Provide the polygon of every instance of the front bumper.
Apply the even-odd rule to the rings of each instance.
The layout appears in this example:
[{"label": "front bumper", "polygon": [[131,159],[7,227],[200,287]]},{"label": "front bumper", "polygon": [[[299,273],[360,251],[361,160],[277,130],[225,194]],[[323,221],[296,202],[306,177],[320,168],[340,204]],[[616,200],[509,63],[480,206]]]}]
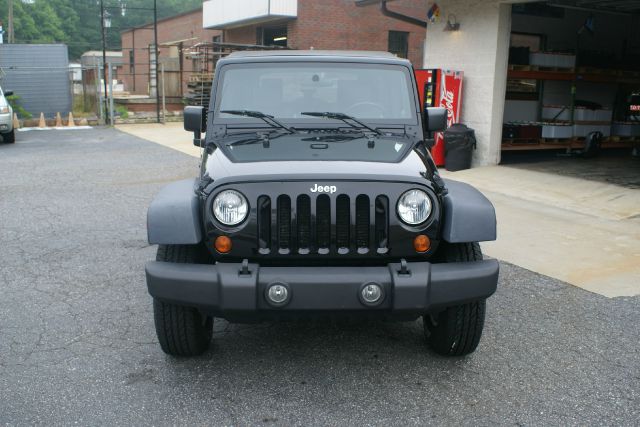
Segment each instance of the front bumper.
[{"label": "front bumper", "polygon": [[11,132],[13,129],[13,119],[11,114],[0,114],[0,132],[5,133]]},{"label": "front bumper", "polygon": [[[438,264],[423,262],[406,263],[404,270],[400,262],[378,267],[261,267],[257,264],[220,263],[215,265],[183,264],[160,262],[149,262],[146,266],[148,291],[154,298],[182,305],[193,306],[221,317],[240,315],[260,317],[271,312],[326,312],[379,311],[403,314],[421,314],[491,296],[496,290],[499,268],[497,260]],[[290,289],[290,298],[287,304],[281,307],[275,307],[269,304],[265,296],[266,289],[273,283],[284,283]],[[365,305],[359,297],[362,287],[371,282],[378,284],[384,289],[384,299],[376,306]]]}]

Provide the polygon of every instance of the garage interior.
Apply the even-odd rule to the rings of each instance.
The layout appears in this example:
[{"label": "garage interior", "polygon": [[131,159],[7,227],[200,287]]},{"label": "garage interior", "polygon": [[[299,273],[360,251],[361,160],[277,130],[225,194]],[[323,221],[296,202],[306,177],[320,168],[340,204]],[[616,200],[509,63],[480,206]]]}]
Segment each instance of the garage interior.
[{"label": "garage interior", "polygon": [[511,30],[501,150],[501,164],[612,183],[631,188],[640,188],[640,72],[640,1],[603,0],[555,1],[518,4],[512,5]]}]

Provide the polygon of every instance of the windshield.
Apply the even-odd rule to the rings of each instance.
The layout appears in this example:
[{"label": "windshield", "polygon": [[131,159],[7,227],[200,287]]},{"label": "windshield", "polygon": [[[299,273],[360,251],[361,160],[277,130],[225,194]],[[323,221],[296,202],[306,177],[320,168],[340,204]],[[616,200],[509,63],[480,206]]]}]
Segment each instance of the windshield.
[{"label": "windshield", "polygon": [[[303,119],[307,122],[322,122],[322,119],[306,117],[301,112],[332,112],[345,114],[361,120],[377,120],[394,122],[404,124],[415,118],[410,72],[406,67],[378,64],[336,63],[301,63],[290,62],[284,63],[239,64],[225,66],[221,71],[218,90],[216,110],[216,118],[230,118],[234,116],[220,112],[227,110],[252,110],[261,112],[282,120]],[[239,120],[256,120],[248,116]]]},{"label": "windshield", "polygon": [[281,134],[273,138],[242,135],[237,135],[220,142],[219,145],[232,162],[287,161],[354,161],[385,162],[392,163],[400,161],[413,146],[412,142],[404,136],[365,137],[361,132],[352,132],[330,133],[325,132],[312,134]]}]

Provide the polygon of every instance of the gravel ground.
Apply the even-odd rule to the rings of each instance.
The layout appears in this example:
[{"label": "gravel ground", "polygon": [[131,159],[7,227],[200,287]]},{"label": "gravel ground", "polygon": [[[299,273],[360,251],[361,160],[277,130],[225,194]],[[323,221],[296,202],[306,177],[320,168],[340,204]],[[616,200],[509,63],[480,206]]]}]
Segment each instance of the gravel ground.
[{"label": "gravel ground", "polygon": [[146,291],[143,264],[154,257],[155,249],[146,243],[145,214],[151,198],[165,183],[196,174],[197,159],[110,129],[87,131],[55,131],[18,133],[16,145],[0,145],[0,424],[163,425],[347,425],[470,424],[639,425],[640,412],[640,297],[607,299],[503,262],[498,291],[489,301],[485,333],[477,352],[466,358],[442,358],[429,351],[422,340],[422,323],[335,323],[315,322],[238,325],[216,321],[213,348],[202,357],[176,360],[164,355],[157,344],[152,319],[151,300]]}]

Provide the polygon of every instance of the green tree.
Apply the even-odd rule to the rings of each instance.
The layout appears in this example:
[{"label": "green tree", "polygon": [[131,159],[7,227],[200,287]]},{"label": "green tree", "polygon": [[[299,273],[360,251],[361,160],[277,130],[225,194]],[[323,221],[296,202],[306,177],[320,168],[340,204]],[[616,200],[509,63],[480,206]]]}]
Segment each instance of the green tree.
[{"label": "green tree", "polygon": [[[14,27],[16,43],[49,43],[60,42],[68,45],[70,59],[78,59],[86,50],[98,50],[102,49],[100,18],[100,0],[14,0]],[[137,10],[132,7],[152,9],[154,0],[128,0],[124,3],[131,7],[122,17],[119,0],[103,0],[108,13],[112,15],[112,27],[107,30],[106,47],[111,50],[117,50],[121,48],[120,32],[128,28],[152,23],[153,17],[151,10]],[[202,0],[157,0],[158,14],[159,19],[194,10],[202,6]],[[0,0],[0,20],[7,24],[8,0]]]}]

